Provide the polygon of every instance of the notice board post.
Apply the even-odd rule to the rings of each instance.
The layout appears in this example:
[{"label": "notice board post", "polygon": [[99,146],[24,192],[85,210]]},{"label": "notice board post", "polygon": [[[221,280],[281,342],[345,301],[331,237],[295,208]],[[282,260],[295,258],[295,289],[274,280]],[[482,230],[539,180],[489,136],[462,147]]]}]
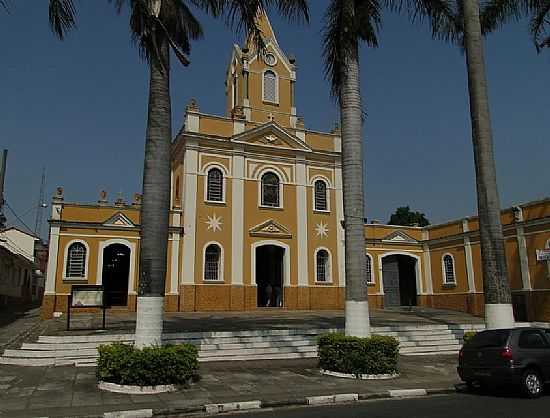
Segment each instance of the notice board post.
[{"label": "notice board post", "polygon": [[101,285],[72,285],[67,308],[67,330],[70,330],[70,318],[72,309],[87,308],[102,308],[102,329],[105,329],[106,317],[106,310],[104,292],[104,287]]}]

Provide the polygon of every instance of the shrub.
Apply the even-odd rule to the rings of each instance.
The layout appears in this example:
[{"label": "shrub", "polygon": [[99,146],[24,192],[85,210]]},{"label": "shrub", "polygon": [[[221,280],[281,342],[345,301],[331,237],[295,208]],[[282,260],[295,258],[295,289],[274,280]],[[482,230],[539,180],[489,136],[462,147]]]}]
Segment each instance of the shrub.
[{"label": "shrub", "polygon": [[342,333],[334,333],[321,336],[319,340],[319,367],[322,369],[344,373],[353,374],[387,374],[396,373],[398,370],[399,341],[394,337],[374,335],[370,337],[364,338],[352,337],[346,336]]},{"label": "shrub", "polygon": [[463,341],[465,345],[470,339],[476,335],[476,332],[474,331],[466,331],[463,336]]},{"label": "shrub", "polygon": [[152,386],[174,384],[178,385],[185,384],[198,375],[198,351],[196,347],[190,344],[171,345],[151,347],[146,347],[142,349],[138,349],[130,345],[116,343],[111,345],[101,345],[98,350],[99,354],[97,373],[98,380],[123,385]]}]

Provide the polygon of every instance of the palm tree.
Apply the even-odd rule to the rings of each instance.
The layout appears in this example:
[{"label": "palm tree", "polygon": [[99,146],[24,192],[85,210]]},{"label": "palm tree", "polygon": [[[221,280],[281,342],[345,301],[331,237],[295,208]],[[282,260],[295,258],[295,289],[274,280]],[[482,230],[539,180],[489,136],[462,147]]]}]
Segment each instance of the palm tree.
[{"label": "palm tree", "polygon": [[[336,99],[340,108],[342,139],[343,194],[344,199],[345,253],[346,284],[345,327],[346,335],[364,337],[370,335],[370,326],[367,288],[365,284],[366,270],[364,227],[364,205],[362,131],[363,116],[361,103],[359,69],[359,42],[364,41],[367,46],[374,47],[378,45],[377,32],[381,22],[381,3],[377,0],[331,0],[325,14],[323,38],[323,52],[325,63],[325,74],[331,85],[332,94]],[[450,15],[451,11],[443,0],[409,0],[415,16],[425,16],[436,29],[445,15]]]},{"label": "palm tree", "polygon": [[[191,48],[190,42],[203,36],[202,27],[183,0],[111,0],[119,12],[125,4],[130,7],[130,27],[132,39],[138,47],[140,54],[148,62],[150,73],[148,115],[146,133],[141,218],[140,267],[136,330],[136,347],[160,345],[162,335],[169,218],[170,188],[170,150],[172,137],[171,126],[171,106],[169,90],[170,72],[170,51],[172,50],[183,65],[189,65],[187,57]],[[194,5],[214,16],[226,15],[229,23],[252,34],[259,47],[263,46],[260,29],[256,19],[258,12],[270,6],[276,6],[281,13],[288,17],[308,17],[307,0],[188,0]],[[75,8],[72,0],[50,0],[50,24],[55,34],[62,40],[67,31],[75,27]]]},{"label": "palm tree", "polygon": [[[489,104],[483,47],[483,35],[496,26],[491,17],[480,18],[480,5],[478,0],[460,0],[455,3],[455,10],[442,21],[433,31],[433,36],[459,45],[465,52],[468,77],[468,87],[470,103],[470,112],[476,181],[482,265],[485,307],[485,320],[487,328],[491,329],[513,327],[514,321],[500,212],[500,203],[497,185]],[[494,10],[489,14],[494,15]],[[516,0],[504,0],[510,2]],[[531,0],[536,2],[541,0]]]},{"label": "palm tree", "polygon": [[363,41],[372,47],[376,47],[378,43],[376,34],[380,20],[380,7],[376,0],[361,2],[361,7],[357,8],[355,0],[331,0],[325,15],[323,39],[323,52],[325,63],[325,73],[331,84],[331,90],[340,107],[342,143],[342,166],[344,210],[346,290],[345,305],[345,333],[350,336],[365,337],[370,336],[370,324],[367,288],[365,284],[366,270],[364,227],[364,205],[362,133],[362,114],[359,72],[359,40]]}]

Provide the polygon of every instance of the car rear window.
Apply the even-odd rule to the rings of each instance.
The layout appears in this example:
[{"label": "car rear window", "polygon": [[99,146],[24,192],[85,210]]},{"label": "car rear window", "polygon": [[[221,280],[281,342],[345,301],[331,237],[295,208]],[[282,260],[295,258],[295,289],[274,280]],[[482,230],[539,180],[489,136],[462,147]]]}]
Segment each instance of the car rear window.
[{"label": "car rear window", "polygon": [[506,345],[510,332],[509,330],[492,330],[490,331],[483,331],[478,333],[473,337],[469,341],[467,346],[475,348],[496,347],[502,347]]}]

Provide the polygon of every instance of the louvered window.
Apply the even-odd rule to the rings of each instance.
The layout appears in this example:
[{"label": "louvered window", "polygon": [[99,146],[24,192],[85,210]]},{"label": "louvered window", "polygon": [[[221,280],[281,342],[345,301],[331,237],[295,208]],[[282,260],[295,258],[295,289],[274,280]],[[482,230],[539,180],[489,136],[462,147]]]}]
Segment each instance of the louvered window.
[{"label": "louvered window", "polygon": [[261,202],[262,206],[279,207],[279,178],[274,173],[268,172],[262,176],[261,180],[262,190]]},{"label": "louvered window", "polygon": [[455,284],[456,282],[454,267],[454,263],[453,258],[449,255],[445,255],[443,259],[444,265],[445,280],[445,284]]},{"label": "louvered window", "polygon": [[66,278],[81,278],[85,277],[86,250],[85,246],[81,243],[74,243],[69,246],[68,252],[68,256],[66,268]]},{"label": "louvered window", "polygon": [[223,201],[223,173],[218,168],[214,168],[208,171],[207,186],[207,201]]},{"label": "louvered window", "polygon": [[327,187],[325,182],[321,180],[317,180],[314,185],[315,201],[315,210],[325,211],[328,209],[327,200]]},{"label": "louvered window", "polygon": [[209,281],[214,281],[219,280],[220,264],[221,254],[221,250],[219,246],[215,244],[211,244],[206,248],[205,256],[204,280]]},{"label": "louvered window", "polygon": [[276,74],[272,71],[268,70],[269,71],[265,71],[263,78],[263,100],[266,101],[276,103],[277,101],[277,78]]},{"label": "louvered window", "polygon": [[329,280],[329,256],[327,250],[320,250],[317,252],[316,259],[317,269],[316,273],[317,275],[316,280],[319,282],[325,282]]},{"label": "louvered window", "polygon": [[366,280],[367,284],[371,284],[374,283],[372,272],[372,261],[370,255],[366,254]]}]

